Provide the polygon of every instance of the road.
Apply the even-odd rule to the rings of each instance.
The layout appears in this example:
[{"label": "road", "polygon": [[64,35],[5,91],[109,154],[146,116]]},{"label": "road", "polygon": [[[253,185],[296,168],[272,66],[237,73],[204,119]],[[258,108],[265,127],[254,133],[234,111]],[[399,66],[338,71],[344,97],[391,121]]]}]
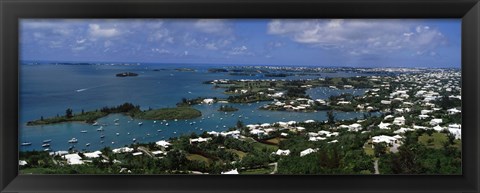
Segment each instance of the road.
[{"label": "road", "polygon": [[374,163],[375,173],[376,174],[380,174],[379,171],[379,170],[378,166],[379,168],[378,163],[378,159],[375,159]]},{"label": "road", "polygon": [[278,170],[278,162],[274,162],[276,163],[271,163],[268,165],[273,166],[274,166],[274,170],[269,174],[276,174]]}]

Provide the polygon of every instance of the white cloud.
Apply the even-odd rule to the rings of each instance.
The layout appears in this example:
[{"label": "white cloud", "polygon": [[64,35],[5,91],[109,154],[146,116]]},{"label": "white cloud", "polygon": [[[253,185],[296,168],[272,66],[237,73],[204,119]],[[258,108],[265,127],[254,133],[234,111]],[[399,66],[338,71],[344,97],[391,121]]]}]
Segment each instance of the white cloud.
[{"label": "white cloud", "polygon": [[219,19],[201,19],[197,21],[196,21],[193,26],[198,30],[205,33],[216,34],[226,35],[231,33],[232,31],[231,27],[229,25],[226,21],[227,20]]},{"label": "white cloud", "polygon": [[117,29],[113,27],[107,28],[102,28],[100,25],[96,24],[90,24],[89,27],[89,31],[90,35],[94,36],[95,37],[113,37],[119,35],[120,33]]},{"label": "white cloud", "polygon": [[85,43],[86,39],[79,39],[81,40],[76,40],[77,45],[78,44],[82,44]]},{"label": "white cloud", "polygon": [[325,49],[342,49],[354,55],[358,55],[385,52],[390,52],[402,49],[415,49],[412,51],[428,51],[434,49],[439,45],[445,43],[446,39],[439,31],[428,26],[417,25],[413,25],[413,22],[402,22],[402,20],[358,20],[354,19],[350,20],[337,19],[327,20],[322,19],[320,20],[274,20],[268,23],[267,30],[268,34],[286,37],[297,43],[313,46],[321,47]]},{"label": "white cloud", "polygon": [[238,47],[234,47],[230,50],[226,52],[227,54],[232,55],[253,55],[253,53],[249,51],[248,47],[244,45]]},{"label": "white cloud", "polygon": [[205,43],[205,48],[211,50],[218,50],[218,48],[215,43],[207,43],[206,45]]}]

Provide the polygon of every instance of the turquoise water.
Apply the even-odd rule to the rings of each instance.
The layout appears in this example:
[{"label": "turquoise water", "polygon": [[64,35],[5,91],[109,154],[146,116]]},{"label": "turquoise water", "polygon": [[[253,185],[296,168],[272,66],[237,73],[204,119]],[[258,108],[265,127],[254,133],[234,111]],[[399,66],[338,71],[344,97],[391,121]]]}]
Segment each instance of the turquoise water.
[{"label": "turquoise water", "polygon": [[[248,104],[229,104],[238,107],[239,111],[228,113],[216,111],[221,104],[206,105],[202,104],[193,107],[202,112],[202,117],[188,120],[168,121],[168,127],[165,123],[143,120],[138,120],[118,114],[114,114],[97,120],[101,124],[106,124],[103,132],[96,131],[100,127],[82,123],[67,123],[39,126],[25,126],[26,121],[38,119],[42,116],[47,117],[64,114],[67,108],[71,108],[76,112],[93,110],[105,106],[113,106],[128,102],[139,105],[144,109],[153,108],[172,107],[183,98],[210,97],[226,97],[221,89],[214,89],[212,85],[202,84],[204,81],[216,79],[262,79],[266,77],[259,76],[232,76],[227,73],[208,73],[207,69],[215,66],[204,66],[194,65],[190,66],[168,65],[113,66],[105,65],[21,65],[20,104],[20,115],[19,119],[20,127],[19,142],[31,142],[32,146],[21,146],[19,150],[43,150],[42,144],[43,140],[51,139],[51,151],[66,150],[72,145],[67,142],[72,138],[77,138],[78,142],[75,148],[79,150],[95,150],[108,146],[115,148],[131,144],[134,137],[137,142],[152,142],[194,132],[199,133],[206,131],[222,131],[234,126],[237,121],[241,119],[245,124],[262,123],[271,123],[281,121],[303,121],[311,119],[321,121],[326,120],[326,112],[303,113],[299,112],[282,112],[258,110],[258,107],[268,103],[267,102]],[[326,88],[316,88],[308,91],[313,98],[327,98],[332,94],[338,94],[339,90],[333,90]],[[362,118],[362,113],[351,113],[337,112],[336,119]],[[117,78],[115,74],[126,71],[138,73],[138,77]],[[292,76],[278,79],[300,79],[325,77],[324,73],[317,76]],[[344,77],[362,75],[351,73],[328,73],[329,77],[338,76]],[[196,68],[196,72],[180,72],[172,69],[180,67]],[[360,89],[342,91],[361,95],[365,91]],[[114,125],[114,119],[119,119],[118,126]],[[166,70],[152,71],[157,68],[161,68]],[[142,127],[137,124],[143,122]],[[101,140],[100,135],[106,137]],[[90,146],[84,146],[90,142]],[[79,132],[86,130],[86,133]]]}]

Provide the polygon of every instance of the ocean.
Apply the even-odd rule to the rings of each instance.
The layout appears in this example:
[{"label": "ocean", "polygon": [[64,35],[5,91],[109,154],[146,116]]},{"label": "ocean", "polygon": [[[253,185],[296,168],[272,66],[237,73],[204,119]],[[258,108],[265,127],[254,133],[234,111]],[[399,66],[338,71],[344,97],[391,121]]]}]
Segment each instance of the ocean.
[{"label": "ocean", "polygon": [[[226,73],[210,73],[207,69],[222,67],[221,65],[177,64],[101,65],[63,65],[47,64],[33,65],[21,64],[20,68],[19,141],[33,143],[29,146],[19,146],[20,151],[37,150],[43,150],[42,144],[44,140],[51,140],[50,145],[52,151],[68,150],[71,145],[67,141],[73,138],[77,138],[78,142],[75,146],[76,150],[87,151],[94,151],[106,147],[117,148],[132,144],[134,139],[140,143],[154,142],[194,132],[199,133],[206,131],[223,131],[234,126],[239,119],[245,124],[270,123],[281,121],[299,121],[312,120],[323,121],[327,119],[325,111],[307,113],[303,112],[287,112],[258,110],[259,107],[270,102],[264,102],[245,104],[229,104],[240,110],[226,113],[217,111],[221,104],[215,104],[211,105],[203,104],[192,106],[202,112],[202,117],[188,120],[168,121],[168,127],[164,122],[134,119],[120,114],[112,114],[97,121],[101,124],[108,124],[101,133],[96,130],[101,126],[93,126],[89,124],[75,122],[36,126],[25,126],[28,121],[60,115],[64,115],[67,108],[71,108],[76,113],[98,109],[105,106],[115,106],[128,102],[139,105],[144,109],[155,108],[173,107],[184,98],[190,99],[200,97],[227,97],[221,89],[216,89],[211,85],[202,82],[217,79],[298,79],[336,77],[344,77],[372,75],[368,74],[339,72],[319,74],[310,76],[266,77],[260,76],[233,76]],[[346,92],[361,96],[366,89],[355,89],[339,90],[321,87],[308,90],[307,93],[313,98],[327,99],[331,94],[336,95]],[[342,119],[363,118],[363,112],[336,112],[336,119]],[[140,75],[136,77],[116,77],[115,73],[132,72]],[[196,71],[178,71],[174,68],[190,68]],[[118,126],[114,125],[114,119],[119,119]],[[139,126],[139,121],[144,124]],[[104,138],[99,137],[104,134]]]}]

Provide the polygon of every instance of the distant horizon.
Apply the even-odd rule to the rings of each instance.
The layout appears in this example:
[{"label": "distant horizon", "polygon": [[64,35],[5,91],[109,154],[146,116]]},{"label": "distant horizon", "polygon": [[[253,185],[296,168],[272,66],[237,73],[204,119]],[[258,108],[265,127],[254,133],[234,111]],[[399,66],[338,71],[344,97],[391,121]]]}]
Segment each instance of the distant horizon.
[{"label": "distant horizon", "polygon": [[399,66],[355,66],[355,67],[348,65],[317,65],[313,64],[309,65],[293,64],[254,64],[226,63],[195,63],[173,62],[149,62],[127,61],[59,61],[51,60],[47,61],[47,60],[43,61],[37,60],[22,60],[19,62],[23,64],[26,63],[50,63],[48,64],[55,63],[88,63],[105,64],[112,63],[119,64],[123,63],[138,64],[149,64],[153,65],[156,64],[160,65],[164,64],[175,65],[224,65],[229,67],[236,66],[263,66],[286,67],[312,67],[335,68],[410,68],[417,69],[421,68],[444,69],[461,69],[461,65],[459,66],[443,67],[435,67],[417,66],[413,67]]},{"label": "distant horizon", "polygon": [[196,63],[219,64],[244,64],[249,65],[262,64],[316,66],[329,66],[370,67],[421,67],[430,68],[461,67],[461,19],[456,19],[20,19],[20,60],[77,61],[108,61],[112,59],[123,62],[156,63]]}]

